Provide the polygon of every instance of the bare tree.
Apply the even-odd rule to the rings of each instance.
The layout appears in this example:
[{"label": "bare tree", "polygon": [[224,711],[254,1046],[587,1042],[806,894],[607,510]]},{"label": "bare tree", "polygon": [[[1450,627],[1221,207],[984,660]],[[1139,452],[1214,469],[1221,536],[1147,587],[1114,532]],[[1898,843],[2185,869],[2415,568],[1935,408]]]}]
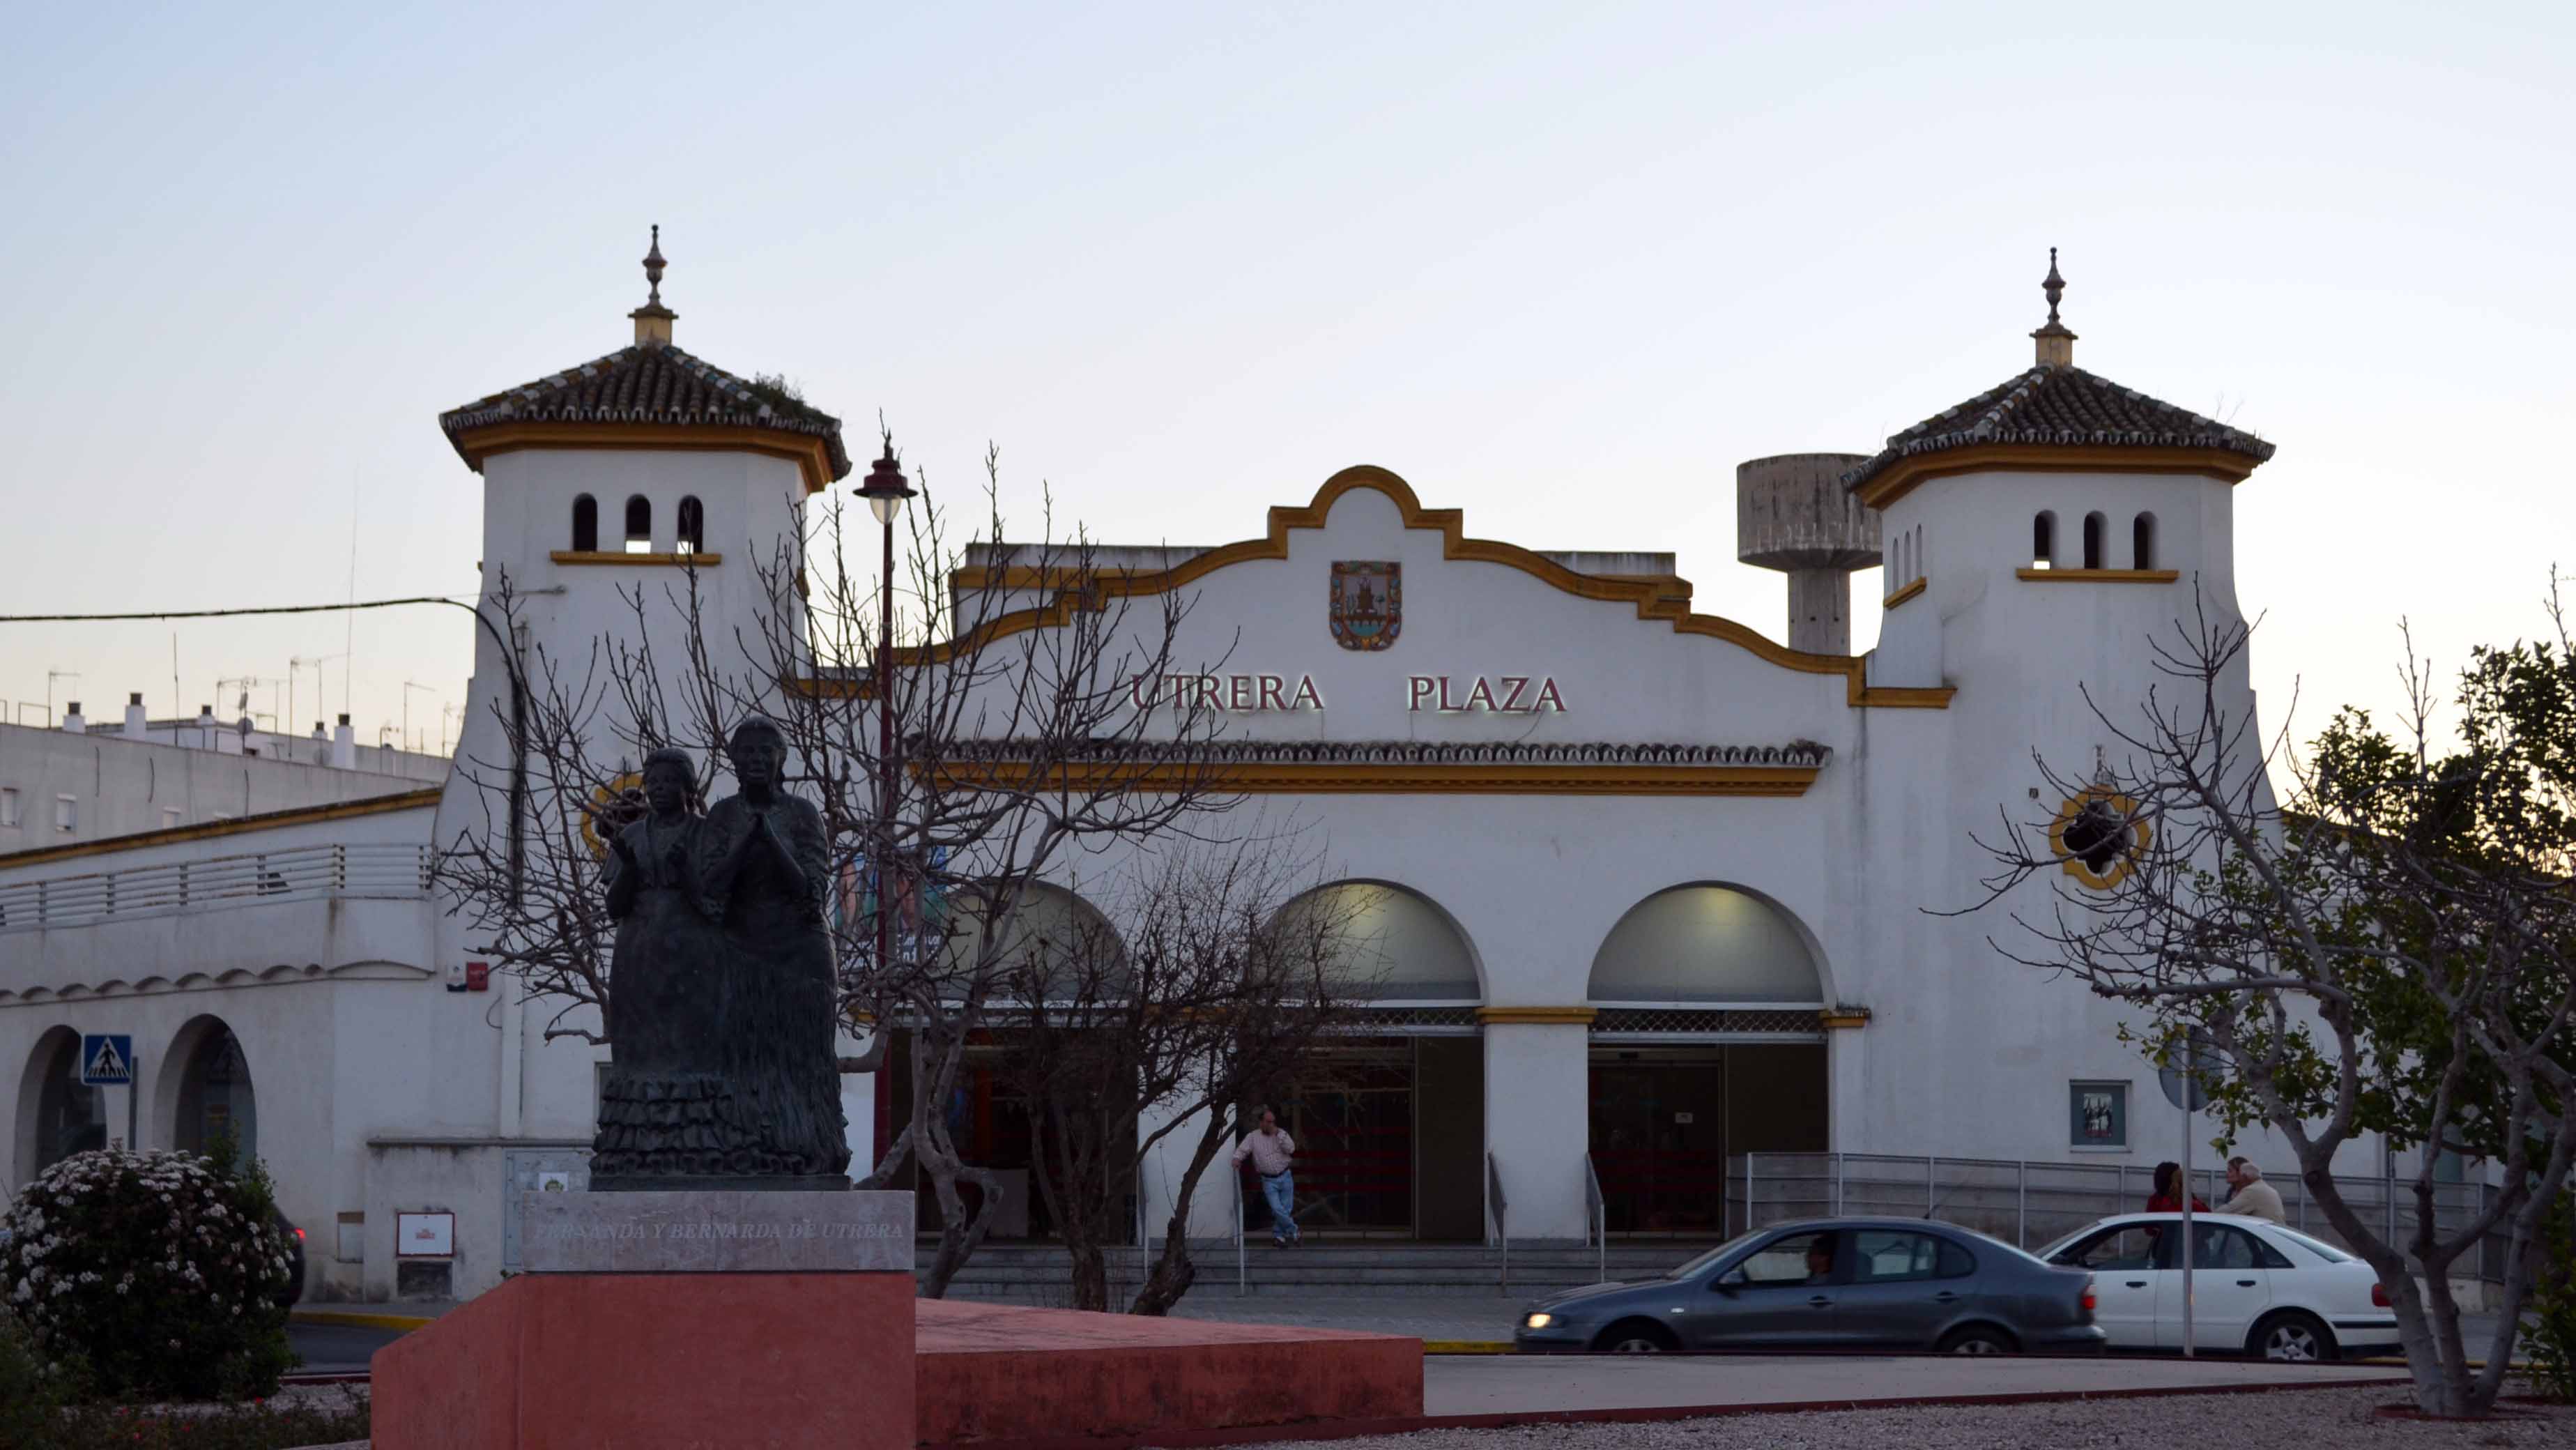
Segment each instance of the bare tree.
[{"label": "bare tree", "polygon": [[[2495,1402],[2538,1262],[2541,1224],[2566,1186],[2576,1145],[2576,1054],[2567,1032],[2576,1003],[2576,901],[2567,889],[2576,843],[2576,674],[2553,597],[2554,641],[2478,650],[2460,679],[2460,747],[2446,752],[2434,731],[2435,686],[2408,641],[2408,716],[2394,735],[2348,708],[2301,758],[2258,736],[2242,674],[2251,626],[2207,611],[2153,647],[2161,683],[2134,713],[2092,706],[2110,748],[2088,774],[2040,766],[2055,790],[2083,808],[2049,823],[2012,822],[1985,846],[1997,865],[1986,907],[2044,880],[2052,909],[2011,913],[2023,932],[2007,953],[2144,1012],[2125,1032],[2162,1061],[2193,1032],[2219,1116],[2231,1131],[2261,1123],[2294,1151],[2306,1191],[2338,1235],[2376,1270],[2394,1307],[2418,1405],[2430,1414],[2484,1414]],[[2332,1171],[2337,1153],[2371,1133],[2419,1156],[2411,1230],[2393,1235],[2346,1199]],[[2480,1370],[2463,1339],[2450,1271],[2492,1234],[2504,1239],[2501,1316]],[[2447,1154],[2488,1164],[2494,1188],[2448,1222],[2438,1212],[2438,1165]],[[2276,772],[2296,787],[2284,804],[2270,784]]]},{"label": "bare tree", "polygon": [[1010,950],[1010,1010],[1000,1077],[1028,1107],[1035,1177],[1071,1259],[1073,1308],[1109,1309],[1106,1250],[1142,1228],[1141,1197],[1146,1165],[1165,1141],[1181,1133],[1193,1148],[1173,1196],[1160,1255],[1128,1308],[1136,1314],[1165,1314],[1195,1279],[1187,1232],[1195,1191],[1231,1141],[1239,1104],[1293,1076],[1321,1039],[1347,1028],[1369,984],[1347,935],[1352,913],[1313,889],[1323,883],[1288,831],[1206,844],[1183,843],[1137,856],[1107,881],[1085,884],[1099,908],[1062,914],[1051,931],[1027,931]]},{"label": "bare tree", "polygon": [[[901,1021],[916,1035],[910,1115],[863,1183],[883,1187],[912,1162],[930,1179],[942,1220],[924,1291],[937,1297],[984,1236],[999,1195],[984,1168],[967,1162],[934,1104],[945,1101],[1007,975],[1004,930],[1030,884],[1114,843],[1186,835],[1195,820],[1232,805],[1208,745],[1218,731],[1212,696],[1162,683],[1201,676],[1221,662],[1180,656],[1188,598],[1170,591],[1132,593],[1079,529],[1059,540],[1050,516],[1037,544],[1005,542],[996,458],[988,451],[981,517],[966,544],[925,479],[897,565],[891,670],[872,667],[885,615],[872,550],[849,551],[841,497],[825,504],[807,538],[751,542],[762,604],[747,618],[715,616],[697,569],[658,589],[621,590],[629,618],[573,660],[533,647],[515,664],[532,698],[502,722],[502,750],[459,756],[485,804],[485,820],[447,843],[439,873],[478,942],[549,1013],[548,1033],[601,1040],[581,1008],[606,1004],[611,936],[597,889],[604,842],[631,806],[632,764],[658,746],[692,750],[715,776],[729,730],[755,711],[779,721],[791,745],[789,785],[821,809],[841,884],[834,926],[848,1024]],[[844,1071],[881,1070],[891,1038],[881,1031]],[[937,931],[905,917],[908,902],[952,902]],[[505,834],[501,804],[525,780],[523,828]],[[489,605],[515,627],[520,609],[506,582]],[[879,954],[879,909],[902,921]],[[891,755],[881,747],[881,702],[893,712]],[[960,1182],[983,1187],[981,1207],[969,1214]]]}]

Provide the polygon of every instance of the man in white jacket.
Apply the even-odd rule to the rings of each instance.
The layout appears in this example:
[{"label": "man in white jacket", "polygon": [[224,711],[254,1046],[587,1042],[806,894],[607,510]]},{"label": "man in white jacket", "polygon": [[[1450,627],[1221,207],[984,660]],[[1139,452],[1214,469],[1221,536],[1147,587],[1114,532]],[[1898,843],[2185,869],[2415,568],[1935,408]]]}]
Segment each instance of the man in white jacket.
[{"label": "man in white jacket", "polygon": [[2235,1157],[2228,1163],[2227,1178],[2232,1190],[2231,1196],[2219,1206],[2217,1212],[2258,1217],[2286,1227],[2283,1200],[2276,1190],[2263,1181],[2260,1169],[2244,1157]]}]

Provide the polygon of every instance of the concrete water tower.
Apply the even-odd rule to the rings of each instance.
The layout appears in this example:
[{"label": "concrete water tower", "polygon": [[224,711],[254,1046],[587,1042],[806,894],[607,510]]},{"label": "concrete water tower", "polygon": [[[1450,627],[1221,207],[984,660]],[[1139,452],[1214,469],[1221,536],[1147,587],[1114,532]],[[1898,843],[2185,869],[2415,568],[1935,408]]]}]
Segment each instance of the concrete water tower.
[{"label": "concrete water tower", "polygon": [[1740,562],[1788,573],[1788,645],[1798,651],[1835,655],[1849,654],[1850,573],[1880,563],[1879,515],[1863,506],[1841,481],[1844,473],[1869,461],[1864,455],[1809,453],[1758,458],[1738,465],[1738,555]]}]

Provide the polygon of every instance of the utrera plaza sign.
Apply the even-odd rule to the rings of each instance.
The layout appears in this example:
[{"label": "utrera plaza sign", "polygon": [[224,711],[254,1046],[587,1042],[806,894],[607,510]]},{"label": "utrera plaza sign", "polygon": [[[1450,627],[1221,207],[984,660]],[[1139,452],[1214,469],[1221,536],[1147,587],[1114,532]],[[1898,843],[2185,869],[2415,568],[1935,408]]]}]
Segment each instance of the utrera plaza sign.
[{"label": "utrera plaza sign", "polygon": [[[1137,677],[1130,685],[1131,700],[1140,711],[1189,704],[1205,710],[1249,714],[1326,710],[1327,704],[1309,673],[1293,677],[1278,674],[1248,673],[1240,674],[1171,674]],[[1566,712],[1568,707],[1553,677],[1504,675],[1493,676],[1406,675],[1405,698],[1407,712],[1540,714]]]}]

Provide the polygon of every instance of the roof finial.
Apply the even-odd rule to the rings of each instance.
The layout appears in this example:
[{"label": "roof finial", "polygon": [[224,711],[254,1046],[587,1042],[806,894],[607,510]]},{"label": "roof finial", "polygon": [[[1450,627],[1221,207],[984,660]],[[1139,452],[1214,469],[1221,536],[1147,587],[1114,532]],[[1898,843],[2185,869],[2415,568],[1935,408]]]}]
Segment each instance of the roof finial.
[{"label": "roof finial", "polygon": [[658,286],[667,264],[658,247],[658,224],[653,224],[651,245],[642,263],[650,286],[647,304],[629,314],[635,324],[635,343],[640,346],[653,347],[668,345],[672,338],[672,323],[677,314],[663,305],[659,297]]},{"label": "roof finial", "polygon": [[2077,335],[2063,325],[2059,317],[2059,304],[2066,286],[2057,266],[2057,247],[2051,246],[2049,271],[2041,284],[2049,305],[2049,314],[2045,324],[2030,335],[2036,340],[2036,365],[2046,367],[2072,367],[2072,344]]},{"label": "roof finial", "polygon": [[[652,224],[651,229],[651,246],[642,262],[650,289],[648,303],[659,305],[658,285],[667,264],[658,247],[658,224]],[[2054,278],[2054,249],[2052,249],[2052,281]]]}]

